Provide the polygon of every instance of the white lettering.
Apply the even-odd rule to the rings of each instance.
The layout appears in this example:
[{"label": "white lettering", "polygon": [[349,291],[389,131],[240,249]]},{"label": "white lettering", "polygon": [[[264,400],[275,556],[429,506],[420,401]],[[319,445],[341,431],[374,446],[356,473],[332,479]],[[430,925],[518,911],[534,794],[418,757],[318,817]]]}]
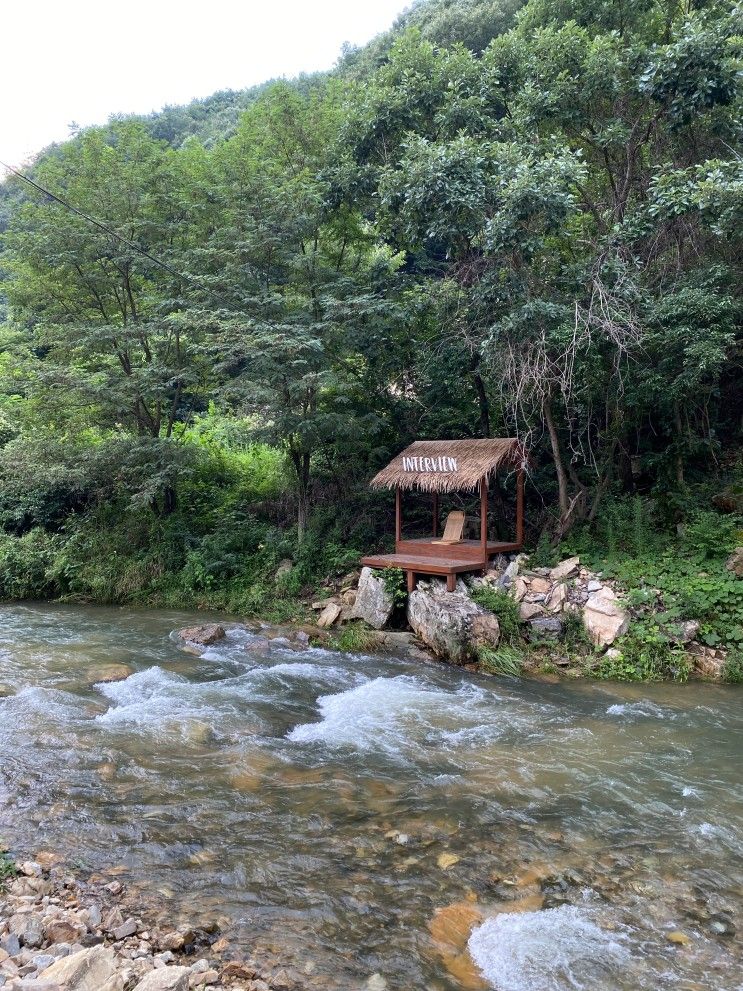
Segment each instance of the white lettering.
[{"label": "white lettering", "polygon": [[425,471],[444,472],[454,472],[458,471],[458,460],[449,456],[440,455],[436,457],[431,458],[416,456],[403,456],[403,471],[412,471],[421,472]]}]

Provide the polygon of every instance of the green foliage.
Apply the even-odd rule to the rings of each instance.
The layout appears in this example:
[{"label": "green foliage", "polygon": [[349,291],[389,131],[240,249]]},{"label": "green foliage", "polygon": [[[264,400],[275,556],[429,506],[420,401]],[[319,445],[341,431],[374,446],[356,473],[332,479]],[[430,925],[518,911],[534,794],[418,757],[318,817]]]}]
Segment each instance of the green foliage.
[{"label": "green foliage", "polygon": [[522,639],[518,604],[507,592],[487,585],[479,585],[471,589],[471,597],[479,605],[495,614],[498,620],[500,628],[500,642],[507,647],[522,643]]},{"label": "green foliage", "polygon": [[0,891],[5,882],[13,878],[17,875],[17,868],[15,862],[10,853],[4,850],[0,850]]},{"label": "green foliage", "polygon": [[329,642],[332,649],[347,653],[362,654],[372,651],[378,645],[379,639],[377,632],[360,623],[345,624],[338,636],[331,637]]},{"label": "green foliage", "polygon": [[395,568],[376,570],[374,573],[377,577],[382,579],[386,590],[391,599],[395,609],[404,607],[408,597],[406,577],[404,570]]},{"label": "green foliage", "polygon": [[684,526],[681,543],[695,555],[704,560],[714,559],[729,554],[741,539],[742,520],[733,516],[724,516],[719,513],[710,511],[697,511]]},{"label": "green foliage", "polygon": [[508,646],[500,646],[496,649],[481,647],[478,651],[478,660],[483,670],[491,674],[518,677],[522,672],[523,657],[520,652]]},{"label": "green foliage", "polygon": [[529,566],[533,568],[550,568],[556,566],[560,559],[560,554],[558,550],[552,546],[548,535],[546,531],[542,531],[540,535],[534,550],[529,557]]},{"label": "green foliage", "polygon": [[655,681],[670,678],[681,682],[686,681],[691,670],[691,664],[683,650],[673,648],[669,642],[668,637],[653,623],[641,624],[635,623],[631,632],[618,640],[615,646],[621,653],[617,656],[603,656],[594,671],[599,678],[626,681]]},{"label": "green foliage", "polygon": [[739,649],[729,651],[723,671],[723,679],[727,682],[735,684],[743,684],[743,650]]},{"label": "green foliage", "polygon": [[725,568],[724,559],[709,560],[699,557],[684,557],[667,552],[660,557],[618,559],[606,569],[630,590],[630,600],[637,608],[644,604],[647,612],[658,612],[659,620],[669,629],[682,620],[698,620],[700,624],[700,639],[709,646],[724,645],[736,646],[743,643],[743,597],[740,590],[740,580]]},{"label": "green foliage", "polygon": [[564,647],[569,651],[576,652],[578,651],[587,652],[592,648],[592,644],[584,625],[580,614],[576,612],[566,612],[563,616],[563,631],[561,637]]},{"label": "green foliage", "polygon": [[60,537],[49,534],[36,527],[20,537],[0,533],[0,598],[13,600],[50,598],[58,594],[59,587],[54,576],[54,567],[56,556],[62,543]]}]

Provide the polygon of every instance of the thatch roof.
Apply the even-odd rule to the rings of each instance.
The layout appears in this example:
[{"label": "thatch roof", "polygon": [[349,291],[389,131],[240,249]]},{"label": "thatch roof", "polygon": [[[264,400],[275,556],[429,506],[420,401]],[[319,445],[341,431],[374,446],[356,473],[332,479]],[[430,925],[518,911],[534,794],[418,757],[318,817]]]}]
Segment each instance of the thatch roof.
[{"label": "thatch roof", "polygon": [[526,453],[521,442],[514,438],[416,441],[398,455],[372,479],[372,488],[391,488],[414,489],[433,492],[447,492],[476,489],[483,478],[494,472],[501,466],[518,467],[526,462]]}]

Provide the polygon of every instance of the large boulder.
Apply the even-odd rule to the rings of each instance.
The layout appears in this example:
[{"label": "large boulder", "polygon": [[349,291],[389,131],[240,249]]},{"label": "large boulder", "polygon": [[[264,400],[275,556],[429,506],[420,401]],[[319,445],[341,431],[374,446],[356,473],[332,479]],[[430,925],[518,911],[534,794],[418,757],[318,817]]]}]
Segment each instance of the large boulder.
[{"label": "large boulder", "polygon": [[387,589],[383,578],[375,574],[371,567],[364,567],[361,572],[357,591],[352,606],[350,618],[362,620],[374,629],[380,630],[387,624],[394,608],[393,598]]},{"label": "large boulder", "polygon": [[197,626],[189,627],[183,629],[179,631],[178,636],[183,640],[189,643],[207,646],[225,637],[225,630],[220,624],[210,623]]},{"label": "large boulder", "polygon": [[611,588],[605,587],[590,596],[583,609],[582,617],[585,628],[593,643],[598,646],[607,646],[611,644],[620,636],[627,632],[630,622],[630,617],[617,600],[617,596]]},{"label": "large boulder", "polygon": [[418,638],[430,648],[436,655],[461,665],[472,659],[479,647],[497,647],[500,635],[497,618],[476,604],[462,588],[450,593],[441,581],[423,582],[409,595],[407,613],[408,622]]},{"label": "large boulder", "polygon": [[100,944],[62,958],[43,971],[40,975],[41,980],[51,985],[56,984],[68,991],[108,991],[123,991],[124,983],[123,979],[117,972],[117,961],[113,951]]}]

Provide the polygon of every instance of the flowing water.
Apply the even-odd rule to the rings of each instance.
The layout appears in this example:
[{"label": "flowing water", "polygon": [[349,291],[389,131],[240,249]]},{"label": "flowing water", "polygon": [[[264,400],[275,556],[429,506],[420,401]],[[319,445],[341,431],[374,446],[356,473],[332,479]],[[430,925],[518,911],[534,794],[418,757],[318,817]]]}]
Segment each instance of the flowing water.
[{"label": "flowing water", "polygon": [[[118,865],[130,893],[167,904],[171,921],[214,919],[255,953],[278,954],[318,988],[452,991],[483,986],[506,991],[661,991],[735,991],[743,986],[740,907],[743,878],[743,689],[711,685],[627,687],[587,682],[553,684],[481,677],[446,666],[309,649],[248,650],[256,638],[238,629],[198,658],[181,651],[168,633],[204,617],[102,608],[27,605],[0,608],[0,837],[19,850],[57,849],[84,873]],[[100,684],[101,666],[117,663],[132,669],[126,680]],[[478,914],[467,957],[456,919]]]}]

